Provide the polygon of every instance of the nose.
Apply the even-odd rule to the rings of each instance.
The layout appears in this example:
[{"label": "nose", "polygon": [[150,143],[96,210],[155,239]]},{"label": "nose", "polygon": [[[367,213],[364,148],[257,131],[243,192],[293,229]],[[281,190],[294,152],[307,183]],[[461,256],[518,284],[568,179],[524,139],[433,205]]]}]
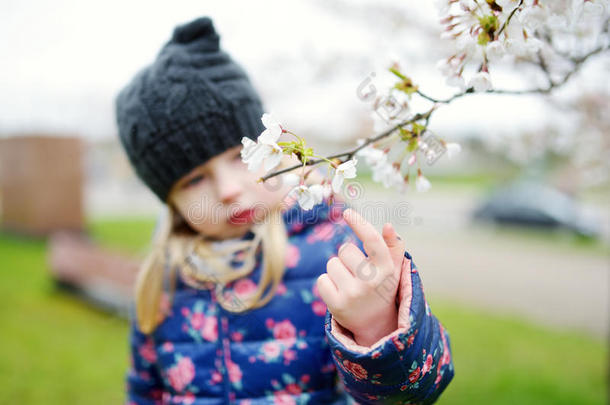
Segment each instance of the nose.
[{"label": "nose", "polygon": [[225,168],[224,170],[220,170],[216,173],[215,180],[215,185],[217,196],[219,201],[225,204],[229,204],[236,201],[238,196],[241,194],[242,190],[239,180],[239,178],[236,174],[232,174],[229,168]]}]

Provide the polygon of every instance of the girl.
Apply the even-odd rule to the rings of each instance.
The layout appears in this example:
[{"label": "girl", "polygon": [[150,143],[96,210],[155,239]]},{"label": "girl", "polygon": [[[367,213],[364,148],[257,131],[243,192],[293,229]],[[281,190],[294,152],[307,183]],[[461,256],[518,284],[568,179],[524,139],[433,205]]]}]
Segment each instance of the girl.
[{"label": "girl", "polygon": [[[354,210],[347,208],[338,195],[332,203],[328,197],[308,211],[301,208],[291,192],[291,187],[279,175],[262,184],[255,181],[267,171],[261,167],[250,171],[241,158],[241,138],[255,139],[262,131],[263,104],[243,69],[219,48],[219,38],[209,17],[203,17],[175,28],[171,39],[163,46],[154,63],[139,72],[117,97],[116,110],[120,141],[139,178],[165,203],[166,215],[156,231],[153,245],[138,274],[130,331],[131,366],[127,376],[127,404],[380,404],[433,403],[453,377],[449,335],[427,306],[416,266],[391,224],[385,224],[381,234]],[[276,170],[298,163],[297,158],[285,155]],[[319,184],[322,175],[314,169],[306,179]]]}]

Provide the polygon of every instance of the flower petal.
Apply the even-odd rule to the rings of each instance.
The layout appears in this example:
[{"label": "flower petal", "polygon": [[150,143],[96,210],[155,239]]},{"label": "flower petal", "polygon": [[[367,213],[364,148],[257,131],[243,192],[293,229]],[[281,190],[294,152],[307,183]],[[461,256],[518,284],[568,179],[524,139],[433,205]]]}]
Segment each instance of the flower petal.
[{"label": "flower petal", "polygon": [[339,193],[341,190],[341,186],[343,182],[344,179],[342,173],[338,171],[337,170],[334,176],[333,175],[332,184],[332,189],[335,193]]},{"label": "flower petal", "polygon": [[265,171],[267,172],[274,168],[281,162],[282,156],[281,150],[279,151],[276,149],[272,149],[271,153],[269,155],[265,160],[264,165]]}]

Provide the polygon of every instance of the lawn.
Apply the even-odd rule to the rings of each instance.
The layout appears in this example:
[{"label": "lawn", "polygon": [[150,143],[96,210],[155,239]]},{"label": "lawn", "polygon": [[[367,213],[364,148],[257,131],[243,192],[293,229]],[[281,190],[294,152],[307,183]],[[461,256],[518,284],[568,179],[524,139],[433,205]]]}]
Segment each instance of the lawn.
[{"label": "lawn", "polygon": [[[0,319],[2,342],[0,349],[0,404],[116,404],[123,402],[124,382],[128,351],[126,322],[92,308],[73,297],[56,289],[49,277],[45,264],[45,242],[0,233]],[[553,331],[520,320],[460,306],[430,296],[429,301],[433,311],[450,331],[456,371],[456,376],[438,404],[605,404],[608,353],[604,342],[579,334]],[[107,219],[94,221],[88,224],[95,239],[108,246],[137,254],[144,252],[155,220],[145,219]]]}]

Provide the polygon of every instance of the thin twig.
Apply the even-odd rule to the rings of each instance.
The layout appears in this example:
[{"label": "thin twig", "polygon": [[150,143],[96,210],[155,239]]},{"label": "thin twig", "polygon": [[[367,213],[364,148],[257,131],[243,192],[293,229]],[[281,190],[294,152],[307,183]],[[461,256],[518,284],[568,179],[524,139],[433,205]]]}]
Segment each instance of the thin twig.
[{"label": "thin twig", "polygon": [[[435,108],[433,107],[425,113],[419,113],[409,119],[397,124],[393,127],[390,128],[375,136],[368,138],[359,146],[351,150],[326,157],[329,160],[336,158],[346,157],[345,161],[351,159],[357,152],[370,144],[388,136],[400,128],[407,125],[423,119],[429,119],[429,117]],[[263,182],[280,174],[282,174],[304,166],[303,164],[296,164],[296,165],[268,174],[260,178],[258,182]],[[324,159],[313,159],[307,161],[305,165],[309,166],[318,164],[327,161]]]},{"label": "thin twig", "polygon": [[506,27],[517,10],[522,6],[523,2],[523,0],[520,1],[520,2],[511,12],[496,35],[496,38],[499,38],[500,34],[503,32]]},{"label": "thin twig", "polygon": [[[429,123],[431,115],[438,106],[438,104],[447,104],[458,98],[475,93],[474,88],[470,87],[462,92],[454,95],[446,99],[438,99],[427,95],[419,90],[416,91],[420,96],[434,103],[431,109],[424,113],[418,113],[410,119],[404,121],[397,124],[393,127],[375,136],[368,138],[359,146],[351,150],[329,156],[325,158],[308,160],[304,164],[300,163],[266,175],[260,178],[258,182],[263,182],[273,177],[293,170],[300,167],[311,166],[333,159],[346,157],[345,161],[351,159],[357,152],[370,144],[386,137],[402,127],[420,120],[425,119],[424,133]],[[568,58],[573,62],[574,66],[572,70],[565,75],[562,80],[556,82],[552,81],[547,65],[540,52],[538,52],[538,64],[546,75],[549,81],[549,86],[546,88],[540,88],[525,90],[489,89],[483,93],[488,93],[518,95],[538,93],[545,94],[549,94],[552,90],[565,84],[573,74],[577,72],[582,64],[590,57],[603,51],[608,50],[608,46],[601,46],[580,57],[574,57]],[[499,33],[501,33],[508,21],[523,2],[523,0],[519,4],[511,13]]]}]

